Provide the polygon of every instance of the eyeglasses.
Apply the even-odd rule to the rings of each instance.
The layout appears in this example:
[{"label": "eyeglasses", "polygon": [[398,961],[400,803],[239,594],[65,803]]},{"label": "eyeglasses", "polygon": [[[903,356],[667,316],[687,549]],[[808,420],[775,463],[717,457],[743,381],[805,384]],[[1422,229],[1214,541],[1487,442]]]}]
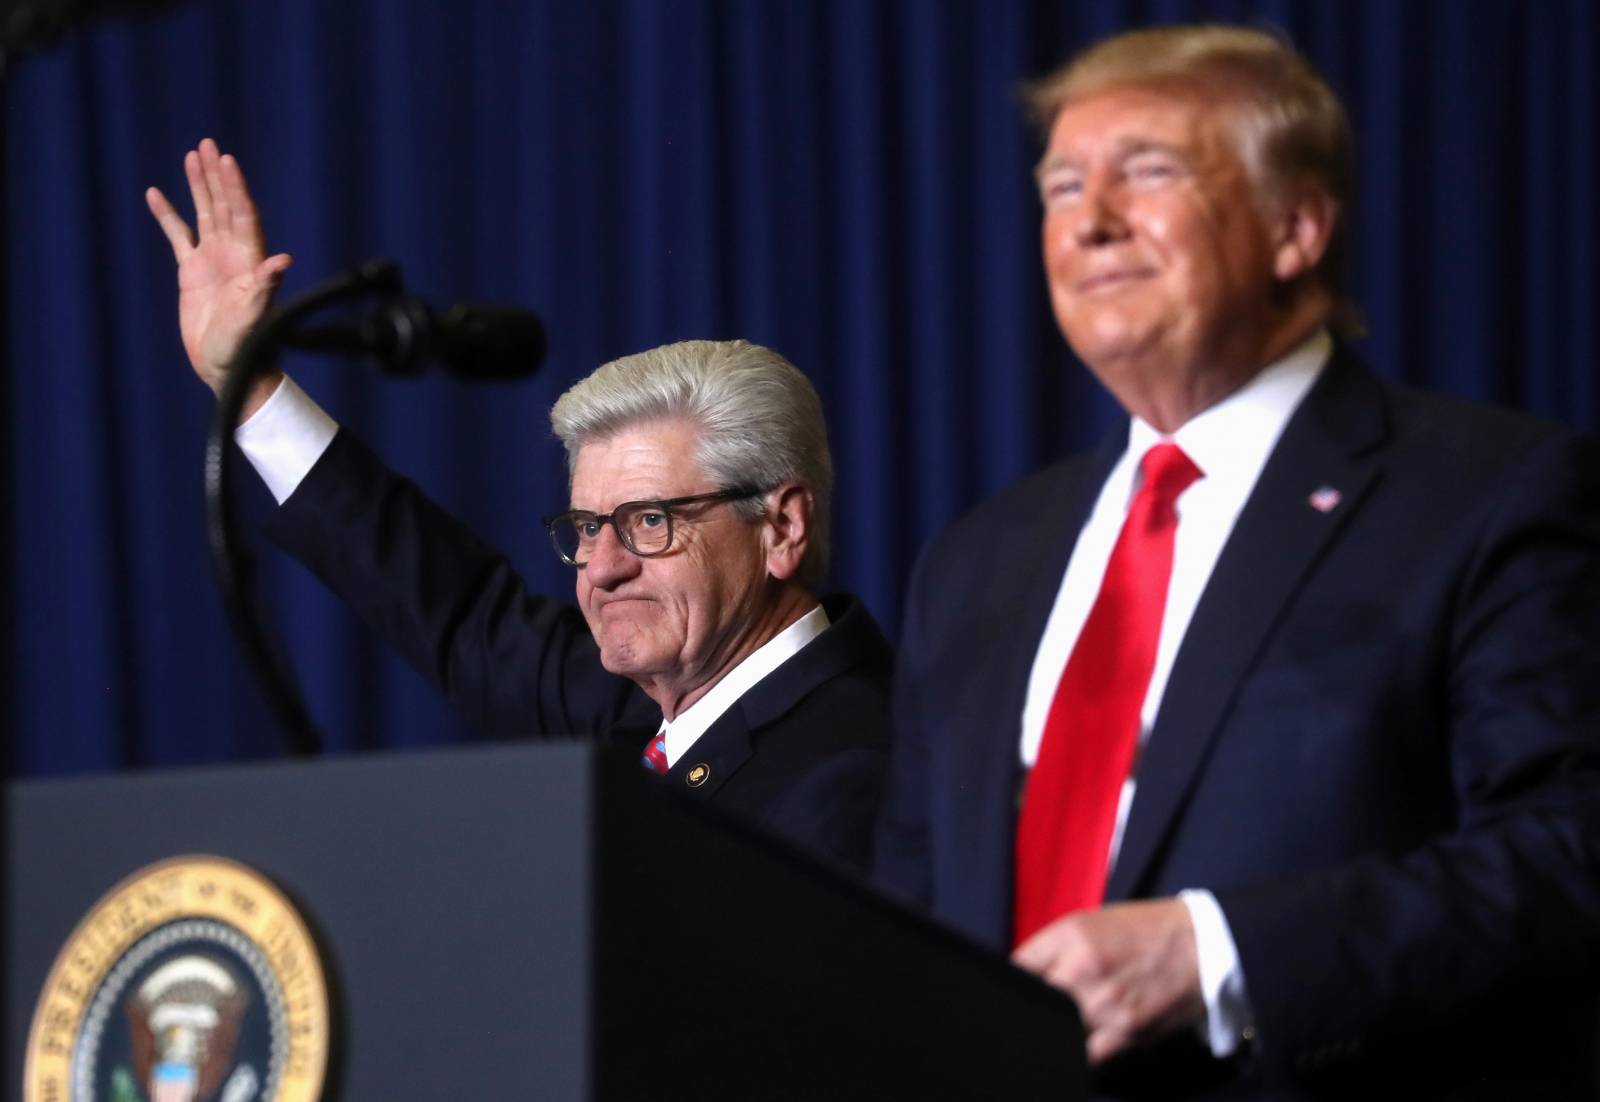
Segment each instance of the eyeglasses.
[{"label": "eyeglasses", "polygon": [[572,510],[543,520],[557,554],[569,565],[581,568],[590,560],[604,528],[608,523],[614,528],[623,546],[638,557],[653,557],[663,554],[672,547],[674,510],[691,505],[748,499],[764,493],[759,487],[745,486],[725,490],[664,500],[626,502],[617,506],[610,514],[599,514],[584,510]]}]

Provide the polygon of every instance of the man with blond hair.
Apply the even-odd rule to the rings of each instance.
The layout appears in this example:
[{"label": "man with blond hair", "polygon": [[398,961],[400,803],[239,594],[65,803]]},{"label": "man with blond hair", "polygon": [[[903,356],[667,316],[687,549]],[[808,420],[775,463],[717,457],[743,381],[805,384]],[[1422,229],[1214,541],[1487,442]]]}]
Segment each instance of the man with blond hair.
[{"label": "man with blond hair", "polygon": [[1040,472],[978,508],[930,546],[914,573],[895,687],[896,740],[875,865],[884,884],[1077,998],[1099,1089],[1118,1097],[1530,1097],[1578,1097],[1592,1089],[1600,927],[1600,452],[1592,439],[1518,415],[1405,390],[1372,377],[1346,343],[1360,325],[1342,287],[1353,158],[1349,128],[1336,97],[1306,61],[1268,33],[1234,27],[1172,27],[1126,33],[1091,48],[1033,90],[1048,142],[1037,170],[1049,301],[1068,344],[1129,416],[1102,448]]},{"label": "man with blond hair", "polygon": [[[820,402],[807,378],[776,352],[742,341],[686,341],[608,362],[571,387],[551,409],[551,424],[567,452],[569,509],[545,520],[553,551],[574,570],[576,606],[528,592],[508,562],[385,466],[281,374],[262,380],[246,405],[237,441],[281,505],[268,522],[274,539],[313,569],[479,729],[509,737],[590,737],[635,748],[669,788],[712,804],[800,847],[857,868],[865,865],[887,757],[889,646],[858,599],[816,596],[827,565],[833,469]],[[184,159],[199,230],[197,238],[159,190],[146,197],[178,260],[180,328],[192,367],[216,390],[239,339],[260,314],[289,257],[268,256],[241,169],[208,139]]]}]

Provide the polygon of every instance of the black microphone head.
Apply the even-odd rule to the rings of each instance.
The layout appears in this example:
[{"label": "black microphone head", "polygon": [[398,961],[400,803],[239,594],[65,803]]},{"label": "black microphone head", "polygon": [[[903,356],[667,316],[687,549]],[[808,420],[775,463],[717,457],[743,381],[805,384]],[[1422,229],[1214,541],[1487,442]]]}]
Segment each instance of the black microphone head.
[{"label": "black microphone head", "polygon": [[457,305],[436,318],[433,330],[432,350],[448,374],[465,379],[480,380],[511,380],[531,376],[541,364],[546,351],[544,328],[539,318],[530,311],[512,307]]}]

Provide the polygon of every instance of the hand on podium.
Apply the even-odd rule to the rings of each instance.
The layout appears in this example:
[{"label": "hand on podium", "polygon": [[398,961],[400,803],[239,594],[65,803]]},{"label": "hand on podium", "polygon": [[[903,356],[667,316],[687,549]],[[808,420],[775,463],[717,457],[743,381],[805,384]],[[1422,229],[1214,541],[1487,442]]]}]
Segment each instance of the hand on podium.
[{"label": "hand on podium", "polygon": [[1202,1023],[1205,1014],[1195,936],[1187,907],[1177,898],[1114,904],[1097,910],[1072,913],[1047,924],[1014,951],[1013,963],[1074,996],[1082,1016],[1090,1064],[1099,1064],[1132,1047]]}]

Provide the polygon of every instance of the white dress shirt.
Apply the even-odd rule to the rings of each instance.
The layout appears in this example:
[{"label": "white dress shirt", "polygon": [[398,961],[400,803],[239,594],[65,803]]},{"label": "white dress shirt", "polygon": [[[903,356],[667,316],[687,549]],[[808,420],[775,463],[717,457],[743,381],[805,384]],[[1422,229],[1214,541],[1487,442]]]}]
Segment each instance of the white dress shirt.
[{"label": "white dress shirt", "polygon": [[[1149,448],[1167,439],[1176,443],[1204,474],[1178,497],[1172,573],[1151,677],[1141,711],[1139,742],[1141,750],[1154,723],[1178,647],[1222,549],[1285,425],[1320,373],[1332,350],[1331,337],[1320,331],[1285,358],[1265,368],[1238,391],[1191,419],[1167,437],[1139,418],[1132,419],[1127,448],[1107,478],[1072,553],[1036,653],[1021,720],[1020,757],[1029,769],[1037,758],[1047,716],[1059,679],[1098,593],[1100,583],[1138,485],[1140,461]],[[1216,1056],[1230,1055],[1253,1028],[1237,952],[1220,907],[1208,890],[1181,892],[1196,930],[1202,988],[1207,1006],[1207,1037]],[[1137,786],[1138,759],[1122,790],[1108,858],[1114,865]]]},{"label": "white dress shirt", "polygon": [[[339,425],[287,376],[264,404],[236,429],[235,440],[280,505],[290,496],[333,440]],[[820,603],[740,662],[698,700],[670,722],[663,720],[666,757],[670,768],[711,725],[749,689],[827,629],[830,621]]]}]

